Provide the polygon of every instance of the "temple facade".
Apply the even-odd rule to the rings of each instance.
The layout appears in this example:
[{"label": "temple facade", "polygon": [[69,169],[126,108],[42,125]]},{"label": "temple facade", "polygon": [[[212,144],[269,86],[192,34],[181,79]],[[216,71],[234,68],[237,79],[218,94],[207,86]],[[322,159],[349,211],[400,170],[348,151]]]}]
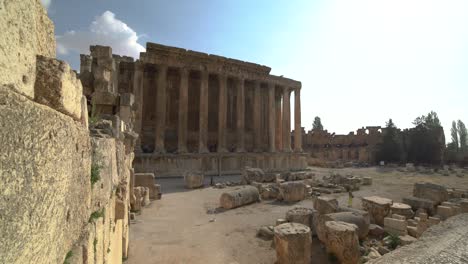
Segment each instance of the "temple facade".
[{"label": "temple facade", "polygon": [[[92,107],[97,114],[111,114],[122,109],[116,109],[116,105],[109,104],[112,100],[131,101],[131,103],[121,102],[117,108],[127,104],[132,106],[128,109],[128,118],[134,119],[134,129],[139,135],[134,163],[136,171],[154,172],[157,176],[181,176],[185,170],[198,170],[210,174],[238,173],[245,166],[259,167],[269,171],[299,170],[306,168],[306,155],[302,150],[302,139],[300,99],[301,83],[287,78],[271,75],[269,67],[228,58],[148,42],[146,52],[142,52],[138,60],[112,55],[110,51],[100,52],[109,47],[91,46],[91,55],[82,55],[81,74],[84,88],[91,99]],[[291,136],[291,99],[294,95],[294,132]],[[105,89],[100,88],[103,78],[107,80]],[[109,95],[109,91],[117,95],[115,99]],[[102,73],[109,71],[110,77]]]}]

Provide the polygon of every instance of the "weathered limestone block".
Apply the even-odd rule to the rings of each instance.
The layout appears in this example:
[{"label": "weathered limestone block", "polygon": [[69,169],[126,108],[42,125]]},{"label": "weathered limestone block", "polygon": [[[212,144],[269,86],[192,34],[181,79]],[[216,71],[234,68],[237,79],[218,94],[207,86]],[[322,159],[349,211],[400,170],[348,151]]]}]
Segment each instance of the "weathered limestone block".
[{"label": "weathered limestone block", "polygon": [[315,175],[313,172],[306,171],[302,172],[288,172],[282,177],[287,181],[291,181],[306,180],[314,179]]},{"label": "weathered limestone block", "polygon": [[407,233],[407,224],[406,220],[394,219],[395,218],[385,217],[384,220],[384,230],[389,233],[399,235],[406,235]]},{"label": "weathered limestone block", "polygon": [[435,205],[434,201],[427,199],[415,197],[405,197],[407,198],[403,198],[403,203],[407,204],[411,206],[413,210],[423,209],[426,210],[431,216],[435,211]]},{"label": "weathered limestone block", "polygon": [[251,185],[256,187],[259,191],[261,198],[265,200],[273,199],[277,199],[279,195],[279,189],[277,184],[272,183],[264,184],[256,182],[251,182]]},{"label": "weathered limestone block", "polygon": [[7,85],[24,95],[34,99],[34,85],[36,73],[36,55],[43,55],[49,57],[55,58],[56,52],[56,48],[54,30],[54,26],[52,22],[48,17],[46,12],[39,0],[26,0],[22,1],[2,1],[0,12],[0,30],[1,34],[0,43],[0,79],[0,85]]},{"label": "weathered limestone block", "polygon": [[305,184],[302,182],[286,182],[281,184],[280,185],[280,196],[282,197],[283,201],[290,202],[295,202],[300,201],[305,199],[306,195],[306,191]]},{"label": "weathered limestone block", "polygon": [[414,185],[413,192],[413,196],[415,197],[432,200],[433,201],[437,204],[439,204],[443,202],[448,200],[449,197],[447,189],[443,186],[435,184],[429,183],[415,183]]},{"label": "weathered limestone block", "polygon": [[451,202],[444,202],[440,205],[444,206],[451,207],[453,212],[453,215],[451,216],[457,215],[461,213],[462,213],[462,209],[460,205],[460,204],[455,203]]},{"label": "weathered limestone block", "polygon": [[373,224],[370,224],[369,227],[369,235],[374,236],[380,238],[382,238],[385,232],[383,228],[381,226]]},{"label": "weathered limestone block", "polygon": [[407,235],[403,235],[399,236],[400,241],[402,246],[408,245],[412,243],[417,241],[418,240],[414,237]]},{"label": "weathered limestone block", "polygon": [[326,232],[325,245],[328,252],[334,254],[342,264],[357,264],[360,258],[359,241],[358,236],[356,232],[357,227],[353,224],[337,221],[329,221],[325,223]]},{"label": "weathered limestone block", "polygon": [[408,219],[412,218],[414,215],[414,213],[410,205],[405,204],[401,203],[393,203],[391,207],[391,212],[392,214],[396,214],[404,216]]},{"label": "weathered limestone block", "polygon": [[391,218],[401,220],[406,220],[406,217],[402,215],[396,214],[391,214]]},{"label": "weathered limestone block", "polygon": [[360,239],[364,239],[368,234],[369,232],[370,218],[354,212],[339,212],[337,213],[328,214],[328,216],[334,221],[339,221],[347,223],[356,225],[357,228],[356,231]]},{"label": "weathered limestone block", "polygon": [[319,196],[314,201],[314,209],[318,211],[318,213],[323,214],[327,214],[334,213],[338,211],[338,201],[334,198],[333,197]]},{"label": "weathered limestone block", "polygon": [[384,219],[390,212],[391,208],[392,200],[389,199],[376,196],[371,196],[369,197],[363,197],[362,200],[362,206],[365,210],[369,212],[370,218],[370,222],[375,224],[382,225],[384,224]]},{"label": "weathered limestone block", "polygon": [[411,236],[417,238],[419,238],[421,234],[421,233],[418,228],[417,226],[407,226],[407,233]]},{"label": "weathered limestone block", "polygon": [[36,65],[36,78],[34,88],[36,102],[46,105],[77,120],[81,120],[82,96],[82,85],[76,74],[67,63],[55,59],[42,56],[37,56]]},{"label": "weathered limestone block", "polygon": [[200,172],[196,172],[188,171],[184,174],[185,187],[191,189],[199,188],[203,186],[204,184],[204,174]]},{"label": "weathered limestone block", "polygon": [[159,189],[158,188],[155,183],[155,177],[153,173],[135,173],[135,186],[147,187],[149,190],[149,198],[152,199],[157,199],[159,193],[157,189]]},{"label": "weathered limestone block", "polygon": [[[105,105],[112,106],[117,105],[117,101],[118,97],[116,93],[111,92],[107,91],[95,91],[92,95],[92,104],[95,105]],[[95,113],[98,114],[102,114],[100,113]]]},{"label": "weathered limestone block", "polygon": [[452,207],[447,206],[443,206],[439,205],[441,206],[437,206],[437,215],[443,220],[445,220],[454,215],[454,212]]},{"label": "weathered limestone block", "polygon": [[121,199],[116,199],[115,202],[115,209],[114,213],[115,219],[124,219],[126,215],[128,212],[126,211],[126,207],[124,203]]},{"label": "weathered limestone block", "polygon": [[439,217],[429,217],[428,220],[428,222],[430,226],[438,224],[442,221],[441,220]]},{"label": "weathered limestone block", "polygon": [[267,240],[272,240],[274,237],[274,227],[272,226],[262,226],[257,232],[257,236]]},{"label": "weathered limestone block", "polygon": [[461,211],[463,213],[468,213],[468,201],[467,199],[463,199],[460,203]]},{"label": "weathered limestone block", "polygon": [[361,180],[361,184],[365,186],[373,185],[372,184],[372,178],[370,177],[363,177]]},{"label": "weathered limestone block", "polygon": [[310,228],[304,225],[296,223],[286,223],[275,227],[274,230],[275,238],[274,236],[277,259],[277,264],[309,264],[311,260],[311,248],[312,238]]},{"label": "weathered limestone block", "polygon": [[338,221],[356,225],[356,232],[359,238],[363,239],[368,236],[369,230],[370,220],[368,215],[364,215],[354,212],[340,212],[336,213],[315,216],[317,220],[314,219],[314,223],[316,231],[317,236],[319,240],[325,243],[326,237],[326,228],[325,223],[328,221]]},{"label": "weathered limestone block", "polygon": [[107,204],[110,194],[115,186],[117,186],[119,182],[118,173],[116,140],[113,138],[101,138],[91,137],[92,153],[92,162],[93,172],[97,177],[97,181],[92,186],[92,207],[91,209],[93,212],[101,209],[102,205]]},{"label": "weathered limestone block", "polygon": [[[82,232],[83,223],[87,222],[90,215],[91,197],[91,147],[88,132],[81,124],[47,106],[36,103],[13,90],[0,85],[0,144],[2,148],[0,158],[0,233],[2,237],[0,244],[1,263],[62,263],[66,254]],[[4,20],[2,9],[0,21]],[[10,5],[18,5],[12,1]],[[35,8],[33,3],[29,8]]]},{"label": "weathered limestone block", "polygon": [[299,223],[309,227],[313,233],[313,219],[316,212],[315,210],[308,208],[301,207],[297,207],[287,211],[286,216],[286,220],[289,222]]},{"label": "weathered limestone block", "polygon": [[220,206],[226,209],[231,209],[259,201],[260,199],[259,193],[257,188],[252,186],[243,186],[222,194],[220,198]]},{"label": "weathered limestone block", "polygon": [[256,182],[260,183],[264,182],[264,180],[265,174],[262,169],[258,168],[245,167],[243,171],[242,172],[242,184],[251,184],[252,182]]},{"label": "weathered limestone block", "polygon": [[281,218],[276,220],[276,225],[274,226],[276,226],[289,222],[285,219]]}]

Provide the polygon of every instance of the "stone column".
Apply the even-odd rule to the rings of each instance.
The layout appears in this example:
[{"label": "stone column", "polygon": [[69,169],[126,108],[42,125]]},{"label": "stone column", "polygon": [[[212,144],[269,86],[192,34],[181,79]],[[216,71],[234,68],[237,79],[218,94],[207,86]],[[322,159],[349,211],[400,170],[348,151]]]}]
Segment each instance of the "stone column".
[{"label": "stone column", "polygon": [[276,141],[275,136],[275,128],[276,130],[275,123],[275,86],[273,83],[269,83],[268,90],[268,128],[269,148],[269,152],[275,152],[275,145]]},{"label": "stone column", "polygon": [[142,120],[143,106],[143,70],[144,68],[141,62],[137,61],[134,65],[135,65],[133,80],[133,92],[135,96],[136,107],[135,118],[135,132],[139,135],[136,142],[135,152],[140,153],[142,152],[141,147]]},{"label": "stone column", "polygon": [[226,130],[227,108],[227,76],[222,74],[218,75],[219,81],[219,102],[218,125],[218,152],[227,152],[226,145]]},{"label": "stone column", "polygon": [[156,129],[155,142],[155,146],[154,153],[165,153],[165,148],[164,144],[165,134],[166,112],[166,100],[167,78],[167,69],[168,69],[167,65],[159,65],[158,70],[157,88],[156,103]]},{"label": "stone column", "polygon": [[180,77],[179,98],[179,102],[178,125],[178,153],[187,153],[187,131],[188,99],[188,89],[189,75],[190,71],[185,68],[180,68]]},{"label": "stone column", "polygon": [[254,152],[261,152],[261,139],[262,135],[261,132],[261,89],[260,82],[258,81],[254,81],[254,90],[253,111],[253,134]]},{"label": "stone column", "polygon": [[209,152],[207,147],[208,127],[208,93],[209,77],[209,73],[206,71],[202,71],[201,74],[200,98],[200,103],[199,126],[199,153],[207,153]]},{"label": "stone column", "polygon": [[291,152],[291,135],[290,130],[291,132],[290,125],[290,92],[289,88],[285,87],[283,91],[283,143],[283,151],[286,152]]},{"label": "stone column", "polygon": [[295,114],[294,119],[295,123],[294,142],[294,151],[297,152],[302,152],[302,138],[301,117],[301,110],[300,93],[300,89],[298,88],[296,89],[295,90]]},{"label": "stone column", "polygon": [[276,116],[275,114],[276,120],[276,125],[275,129],[276,134],[275,141],[276,147],[278,151],[282,151],[283,147],[282,140],[283,129],[282,114],[282,100],[281,102],[282,95],[277,95],[276,92],[276,88],[275,90],[275,108]]},{"label": "stone column", "polygon": [[237,91],[237,100],[236,104],[237,108],[237,152],[244,152],[245,150],[244,146],[245,122],[244,117],[245,119],[245,91],[244,80],[245,79],[241,78],[238,80]]}]

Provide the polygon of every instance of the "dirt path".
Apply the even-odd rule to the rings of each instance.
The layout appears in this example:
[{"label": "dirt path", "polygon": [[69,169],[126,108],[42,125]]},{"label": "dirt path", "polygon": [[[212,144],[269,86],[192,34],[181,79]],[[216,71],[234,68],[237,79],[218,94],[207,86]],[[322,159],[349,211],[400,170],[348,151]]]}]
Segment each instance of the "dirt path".
[{"label": "dirt path", "polygon": [[[218,201],[220,194],[228,189],[215,189],[208,187],[203,189],[187,191],[183,189],[182,179],[163,179],[157,181],[161,184],[164,193],[162,200],[154,202],[148,207],[144,208],[142,215],[137,216],[136,222],[131,225],[130,236],[130,257],[127,262],[131,264],[152,263],[165,264],[178,263],[205,264],[244,263],[249,264],[274,263],[276,259],[275,251],[271,246],[271,241],[265,241],[256,237],[256,230],[263,225],[274,225],[276,218],[284,218],[286,211],[296,206],[313,207],[312,200],[307,200],[294,204],[284,204],[271,201],[265,201],[225,212],[211,213],[219,206]],[[450,187],[468,188],[468,179],[454,176],[443,177],[439,174],[427,175],[422,175],[415,173],[402,173],[394,170],[386,172],[373,168],[365,169],[350,169],[334,170],[343,174],[348,173],[364,176],[369,176],[373,178],[373,185],[362,187],[360,191],[356,192],[353,207],[360,208],[360,197],[371,195],[378,195],[400,201],[402,197],[411,195],[413,183],[421,181],[425,181],[443,184]],[[314,243],[314,258],[317,263],[327,263],[326,257],[318,243]],[[347,194],[336,194],[341,205],[346,205]],[[317,175],[327,175],[330,170],[326,169],[314,168]],[[234,179],[222,177],[222,181]]]}]

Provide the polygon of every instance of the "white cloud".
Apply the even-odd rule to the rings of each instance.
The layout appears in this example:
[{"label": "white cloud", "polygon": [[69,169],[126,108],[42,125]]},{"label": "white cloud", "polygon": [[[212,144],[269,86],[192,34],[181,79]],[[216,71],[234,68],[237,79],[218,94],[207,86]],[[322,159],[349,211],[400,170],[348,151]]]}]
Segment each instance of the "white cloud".
[{"label": "white cloud", "polygon": [[42,5],[47,9],[49,8],[52,1],[53,0],[41,0]]},{"label": "white cloud", "polygon": [[139,58],[139,53],[145,51],[145,48],[137,42],[138,38],[139,38],[136,32],[125,23],[115,17],[115,14],[109,11],[105,11],[103,14],[95,18],[87,31],[68,31],[63,35],[57,37],[57,52],[62,55],[66,55],[71,51],[75,51],[81,53],[89,53],[89,45],[103,45],[112,47],[113,52],[114,54],[130,56],[135,58]]}]

